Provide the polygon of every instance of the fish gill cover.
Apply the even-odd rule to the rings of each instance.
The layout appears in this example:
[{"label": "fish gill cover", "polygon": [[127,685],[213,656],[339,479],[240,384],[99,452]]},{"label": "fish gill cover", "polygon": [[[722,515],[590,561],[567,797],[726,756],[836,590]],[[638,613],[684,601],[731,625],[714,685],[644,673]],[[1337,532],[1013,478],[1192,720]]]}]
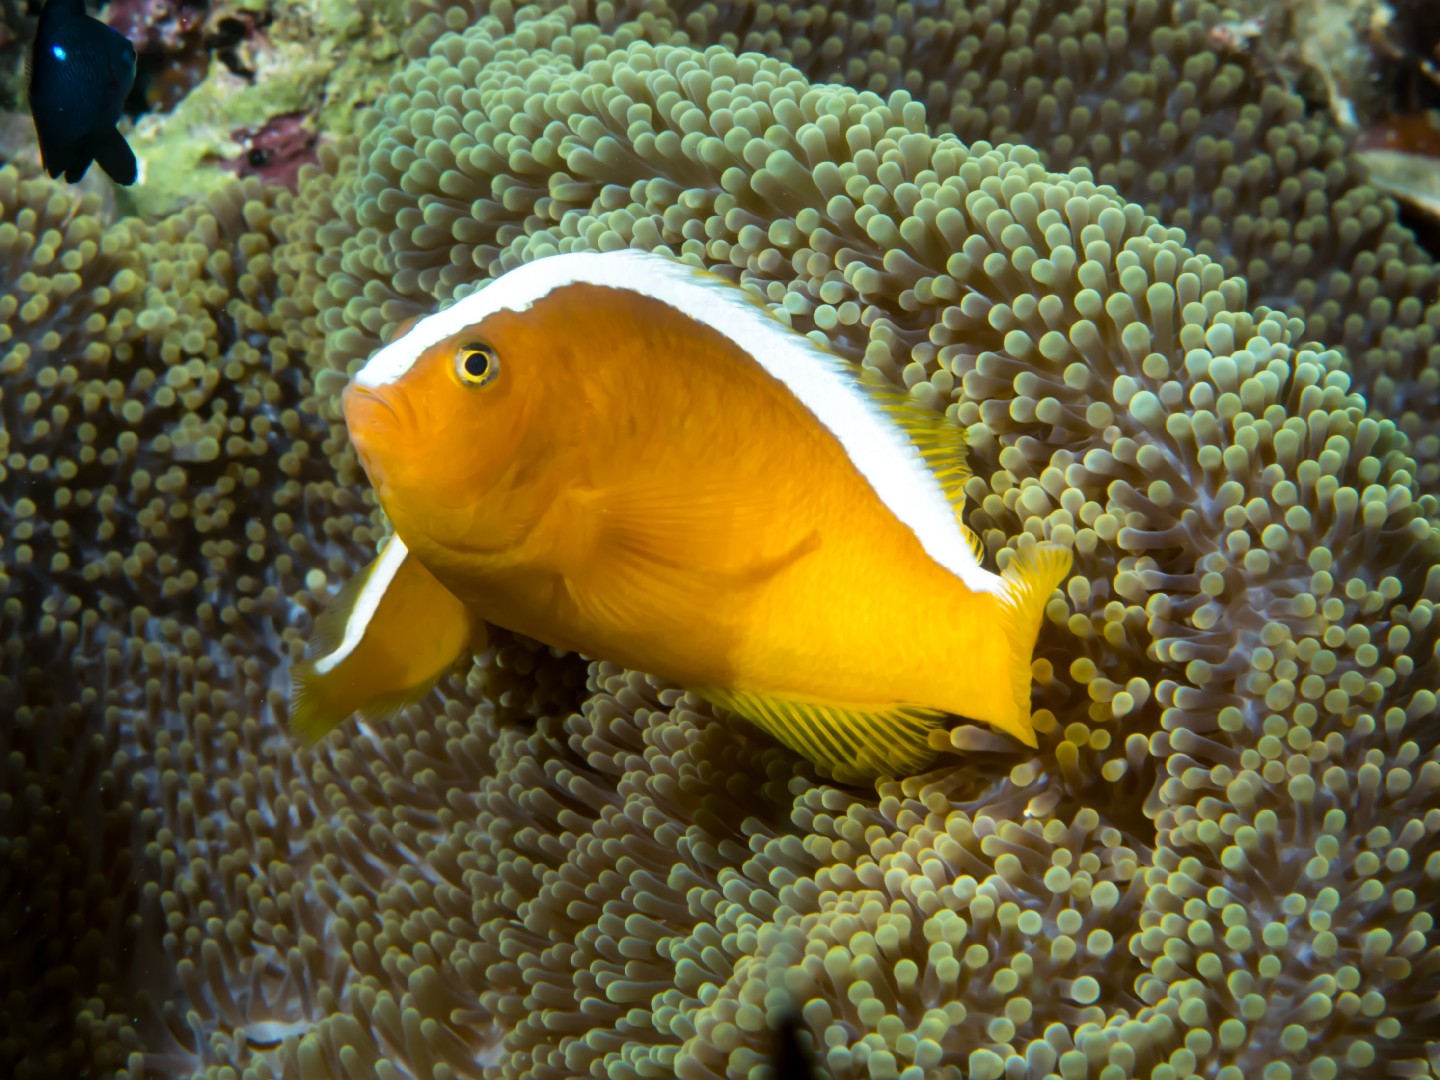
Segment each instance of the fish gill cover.
[{"label": "fish gill cover", "polygon": [[[1437,458],[1435,269],[1319,118],[1207,46],[1218,12],[1207,4],[956,2],[940,5],[412,5],[404,62],[355,135],[340,132],[292,195],[245,179],[163,220],[110,219],[97,202],[12,165],[0,170],[3,674],[0,710],[0,1073],[40,1076],[727,1076],[764,1067],[767,1020],[793,1000],[831,1075],[1182,1077],[1438,1076],[1440,758],[1436,748]],[[334,408],[342,379],[398,321],[542,252],[630,245],[665,250],[741,281],[799,330],[818,333],[967,427],[973,444],[970,521],[997,562],[1033,536],[1074,546],[1077,570],[1049,611],[1035,660],[1038,753],[961,726],[935,771],[869,791],[824,785],[800,759],[666,686],[511,638],[398,722],[297,751],[283,729],[285,676],[327,594],[372,554],[383,530]]]}]

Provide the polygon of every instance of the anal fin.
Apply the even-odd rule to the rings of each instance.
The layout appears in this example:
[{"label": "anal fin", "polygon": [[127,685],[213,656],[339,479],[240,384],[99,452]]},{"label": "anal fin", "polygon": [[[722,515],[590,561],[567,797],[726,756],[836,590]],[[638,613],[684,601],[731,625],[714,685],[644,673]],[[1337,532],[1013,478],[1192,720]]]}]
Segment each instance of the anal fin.
[{"label": "anal fin", "polygon": [[423,697],[462,653],[485,646],[484,626],[408,552],[400,537],[393,537],[382,553],[336,595],[318,619],[310,655],[292,667],[291,729],[308,744],[316,741],[357,711],[376,721]]},{"label": "anal fin", "polygon": [[910,705],[871,707],[794,700],[753,692],[726,690],[701,690],[699,695],[753,722],[792,749],[799,752],[837,780],[851,783],[868,781],[883,775],[908,776],[923,770],[934,759],[936,751],[929,745],[930,732],[937,729],[947,713]]}]

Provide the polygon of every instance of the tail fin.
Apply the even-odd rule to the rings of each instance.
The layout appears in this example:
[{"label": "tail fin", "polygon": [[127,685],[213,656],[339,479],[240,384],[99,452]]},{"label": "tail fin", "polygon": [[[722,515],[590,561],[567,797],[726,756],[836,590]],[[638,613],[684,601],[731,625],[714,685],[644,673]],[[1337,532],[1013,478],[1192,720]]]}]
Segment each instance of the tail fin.
[{"label": "tail fin", "polygon": [[472,619],[464,604],[444,587],[410,554],[399,537],[393,537],[383,552],[337,594],[318,619],[311,654],[292,668],[291,729],[308,744],[315,742],[357,710],[376,720],[422,697],[466,649],[484,641],[472,631]]},{"label": "tail fin", "polygon": [[1032,655],[1045,607],[1054,591],[1070,572],[1072,561],[1071,550],[1051,543],[1042,543],[1018,552],[1001,575],[1010,587],[1005,604],[1009,617],[1004,627],[1010,643],[1011,675],[1019,729],[1009,731],[1028,745],[1036,747],[1037,741],[1031,721]]}]

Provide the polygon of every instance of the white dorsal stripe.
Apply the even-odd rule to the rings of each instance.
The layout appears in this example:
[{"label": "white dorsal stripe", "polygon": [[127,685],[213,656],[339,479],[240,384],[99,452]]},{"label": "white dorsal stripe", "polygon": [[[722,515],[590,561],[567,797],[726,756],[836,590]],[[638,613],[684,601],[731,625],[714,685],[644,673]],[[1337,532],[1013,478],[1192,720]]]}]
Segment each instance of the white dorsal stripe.
[{"label": "white dorsal stripe", "polygon": [[358,595],[346,621],[342,639],[334,651],[315,661],[314,670],[317,675],[325,675],[339,665],[358,647],[377,611],[383,598],[408,554],[406,547],[398,535],[392,537],[378,559]]},{"label": "white dorsal stripe", "polygon": [[845,371],[842,361],[781,323],[729,282],[664,256],[633,250],[609,253],[567,253],[541,258],[517,267],[445,309],[419,320],[406,334],[380,349],[354,377],[362,386],[378,387],[399,381],[426,350],[501,311],[522,312],[558,288],[578,284],[626,290],[661,302],[725,336],[780,382],[831,432],[887,509],[913,532],[928,555],[972,590],[1007,595],[1005,580],[981,567],[963,535],[942,486],[904,432]]}]

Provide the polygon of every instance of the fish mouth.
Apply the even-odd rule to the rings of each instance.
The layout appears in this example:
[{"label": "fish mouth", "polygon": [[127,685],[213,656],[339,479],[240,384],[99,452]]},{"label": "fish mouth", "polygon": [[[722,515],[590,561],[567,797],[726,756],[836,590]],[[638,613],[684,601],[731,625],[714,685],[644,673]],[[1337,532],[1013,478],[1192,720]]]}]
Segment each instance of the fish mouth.
[{"label": "fish mouth", "polygon": [[379,468],[380,448],[402,435],[404,420],[396,406],[377,390],[351,381],[342,394],[342,410],[350,438],[366,472],[375,486],[380,488],[383,470]]}]

